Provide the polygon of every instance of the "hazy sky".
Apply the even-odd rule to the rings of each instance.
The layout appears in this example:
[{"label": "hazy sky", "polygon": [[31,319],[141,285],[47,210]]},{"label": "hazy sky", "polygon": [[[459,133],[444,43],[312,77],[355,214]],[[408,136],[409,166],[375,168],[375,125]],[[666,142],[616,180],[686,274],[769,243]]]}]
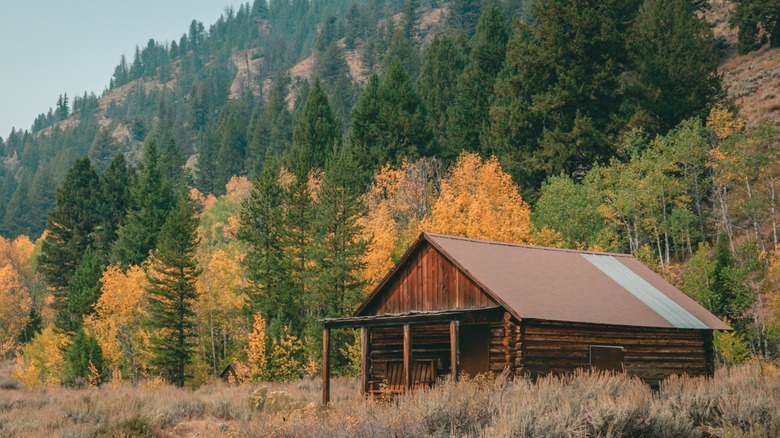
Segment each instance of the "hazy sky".
[{"label": "hazy sky", "polygon": [[202,21],[207,29],[222,13],[227,5],[237,8],[245,0],[0,0],[0,137],[6,138],[12,127],[29,129],[37,115],[53,107],[60,94],[67,93],[72,103],[72,96],[94,91],[98,96],[108,84],[114,69],[123,53],[131,60],[136,45],[143,47],[150,38],[160,41],[178,40],[182,33],[187,32],[192,18]]}]

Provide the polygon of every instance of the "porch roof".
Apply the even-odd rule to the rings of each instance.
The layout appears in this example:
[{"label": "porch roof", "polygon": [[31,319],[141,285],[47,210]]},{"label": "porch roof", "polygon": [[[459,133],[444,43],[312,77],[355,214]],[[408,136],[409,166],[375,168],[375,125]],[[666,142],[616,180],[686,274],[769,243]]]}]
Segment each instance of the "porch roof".
[{"label": "porch roof", "polygon": [[493,307],[472,309],[460,309],[429,311],[415,311],[393,314],[371,315],[340,318],[328,318],[321,320],[325,328],[350,328],[390,326],[408,324],[425,324],[446,323],[455,320],[463,322],[469,322],[477,320],[481,317],[501,314],[504,310],[502,307],[497,306]]}]

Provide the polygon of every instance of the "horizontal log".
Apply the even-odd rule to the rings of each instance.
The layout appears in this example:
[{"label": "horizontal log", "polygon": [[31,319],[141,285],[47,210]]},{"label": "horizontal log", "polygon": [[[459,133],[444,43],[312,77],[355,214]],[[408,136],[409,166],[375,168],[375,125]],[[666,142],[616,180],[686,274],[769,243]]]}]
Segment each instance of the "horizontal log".
[{"label": "horizontal log", "polygon": [[584,335],[606,337],[630,337],[648,339],[654,338],[702,340],[701,333],[654,331],[650,331],[642,332],[630,330],[597,330],[583,329],[579,330],[570,328],[566,329],[561,329],[533,328],[527,327],[525,330],[525,336],[538,336],[575,335]]},{"label": "horizontal log", "polygon": [[551,336],[547,337],[527,336],[524,340],[528,345],[540,344],[545,345],[550,345],[555,343],[559,343],[587,345],[616,345],[620,346],[633,345],[686,346],[703,346],[703,341],[672,339],[666,340],[659,338],[655,339],[633,338],[616,338],[618,337],[611,338],[587,336]]}]

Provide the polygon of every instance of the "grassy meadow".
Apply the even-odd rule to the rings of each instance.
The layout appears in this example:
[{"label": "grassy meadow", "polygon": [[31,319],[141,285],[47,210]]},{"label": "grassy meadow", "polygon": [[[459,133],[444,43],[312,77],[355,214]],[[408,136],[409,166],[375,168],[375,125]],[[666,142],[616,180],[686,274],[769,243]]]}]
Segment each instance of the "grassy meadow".
[{"label": "grassy meadow", "polygon": [[132,386],[105,385],[99,388],[83,389],[50,388],[35,390],[24,389],[12,379],[8,362],[0,367],[0,436],[127,437],[133,436],[150,437],[359,437],[382,436],[392,437],[447,436],[494,437],[538,436],[583,437],[591,436],[704,437],[767,437],[780,436],[780,375],[775,371],[751,365],[719,370],[713,379],[674,377],[664,381],[656,392],[639,381],[625,376],[582,373],[564,377],[547,377],[536,381],[475,378],[455,383],[443,382],[431,390],[416,392],[395,401],[367,401],[359,398],[356,379],[336,379],[332,381],[332,405],[324,408],[320,403],[320,379],[307,379],[284,384],[231,385],[218,382],[195,389],[177,388],[155,382]]}]

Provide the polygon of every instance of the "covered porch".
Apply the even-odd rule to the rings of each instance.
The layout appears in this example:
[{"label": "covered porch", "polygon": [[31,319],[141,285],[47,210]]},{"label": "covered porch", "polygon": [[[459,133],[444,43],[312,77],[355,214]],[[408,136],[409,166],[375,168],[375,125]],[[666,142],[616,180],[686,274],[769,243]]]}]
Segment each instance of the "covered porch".
[{"label": "covered porch", "polygon": [[327,319],[323,320],[322,399],[324,404],[330,403],[330,335],[332,329],[360,329],[360,361],[361,369],[360,385],[361,396],[390,396],[411,390],[433,386],[438,378],[457,379],[462,372],[470,375],[497,370],[491,370],[491,353],[504,357],[502,345],[504,308],[498,307],[488,308],[424,311]]}]

